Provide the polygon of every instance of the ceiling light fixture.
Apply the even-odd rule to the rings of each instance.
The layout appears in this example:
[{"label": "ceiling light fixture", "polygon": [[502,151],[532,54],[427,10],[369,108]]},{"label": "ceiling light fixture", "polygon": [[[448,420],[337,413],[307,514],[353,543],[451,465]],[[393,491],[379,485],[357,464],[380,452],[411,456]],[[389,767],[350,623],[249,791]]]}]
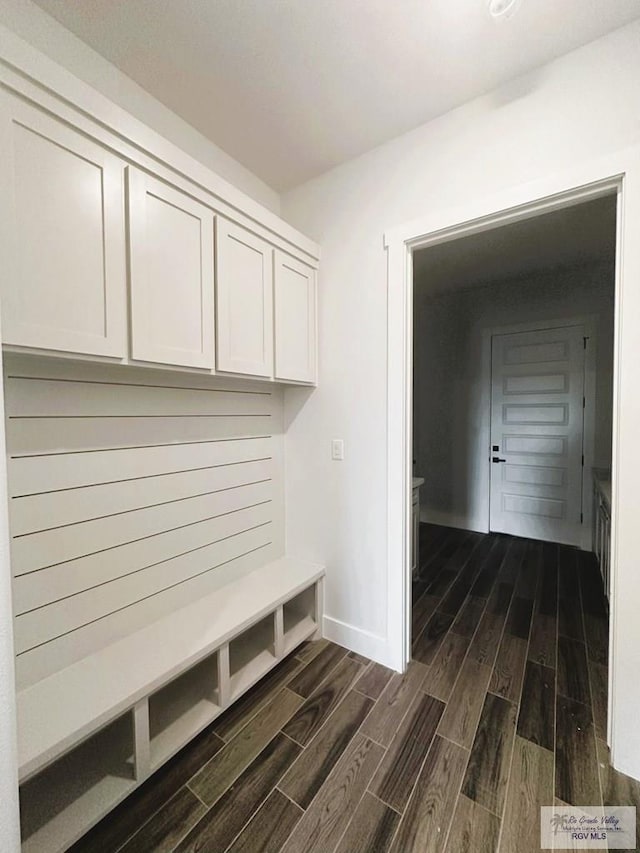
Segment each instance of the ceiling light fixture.
[{"label": "ceiling light fixture", "polygon": [[521,0],[487,0],[487,5],[489,13],[494,19],[505,20],[512,17],[518,10],[521,4]]}]

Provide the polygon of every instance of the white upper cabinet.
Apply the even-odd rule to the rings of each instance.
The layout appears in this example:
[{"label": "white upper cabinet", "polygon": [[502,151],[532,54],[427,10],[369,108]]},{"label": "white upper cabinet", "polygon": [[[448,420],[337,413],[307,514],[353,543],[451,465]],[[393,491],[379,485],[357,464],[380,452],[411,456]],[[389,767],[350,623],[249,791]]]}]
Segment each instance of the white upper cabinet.
[{"label": "white upper cabinet", "polygon": [[126,263],[123,184],[124,163],[101,146],[19,99],[7,98],[1,102],[0,175],[2,254],[3,272],[0,287],[2,306],[2,340],[4,344],[102,356],[124,357],[126,353]]},{"label": "white upper cabinet", "polygon": [[275,379],[309,383],[316,383],[316,274],[315,270],[277,250],[275,259]]},{"label": "white upper cabinet", "polygon": [[221,371],[266,377],[273,376],[273,250],[271,246],[245,229],[219,217],[217,232],[217,270],[216,283],[217,351],[216,368]]},{"label": "white upper cabinet", "polygon": [[[110,111],[98,120],[37,87],[28,96],[5,83],[0,62],[0,343],[10,348],[36,349],[67,356],[117,360],[307,384],[316,383],[316,265],[319,247],[159,138],[148,151],[143,141],[115,126]],[[20,77],[20,88],[32,86]]]},{"label": "white upper cabinet", "polygon": [[214,360],[214,215],[212,211],[189,196],[130,166],[127,171],[128,195],[131,331],[131,355],[133,359],[196,368],[212,369]]}]

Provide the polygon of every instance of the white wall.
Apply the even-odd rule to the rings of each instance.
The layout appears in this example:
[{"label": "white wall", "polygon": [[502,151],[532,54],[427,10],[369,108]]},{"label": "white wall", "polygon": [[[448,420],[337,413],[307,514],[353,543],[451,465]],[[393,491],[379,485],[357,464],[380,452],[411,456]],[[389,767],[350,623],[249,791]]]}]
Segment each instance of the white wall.
[{"label": "white wall", "polygon": [[[640,139],[637,93],[640,83],[640,23],[635,23],[560,59],[529,76],[431,122],[284,195],[283,214],[291,222],[318,240],[322,247],[319,299],[320,346],[318,391],[304,401],[300,392],[287,392],[287,415],[291,423],[287,437],[287,524],[289,549],[327,561],[326,631],[383,659],[392,660],[386,641],[388,586],[397,582],[401,566],[387,566],[387,437],[386,426],[387,284],[384,230],[423,215],[435,205],[449,210],[481,194],[488,195],[573,167],[580,158],[588,160],[624,147]],[[330,438],[345,438],[345,461],[331,462]]]},{"label": "white wall", "polygon": [[254,199],[276,213],[280,214],[280,198],[277,192],[140,87],[132,80],[60,24],[30,0],[3,0],[0,4],[0,23],[115,103]]},{"label": "white wall", "polygon": [[591,266],[534,275],[525,279],[430,295],[427,281],[414,283],[414,472],[428,478],[421,493],[421,508],[424,520],[486,532],[489,514],[487,460],[490,435],[489,390],[483,386],[484,363],[483,330],[512,324],[591,316],[598,316],[596,335],[595,465],[609,468],[611,456],[614,279],[613,265]]}]

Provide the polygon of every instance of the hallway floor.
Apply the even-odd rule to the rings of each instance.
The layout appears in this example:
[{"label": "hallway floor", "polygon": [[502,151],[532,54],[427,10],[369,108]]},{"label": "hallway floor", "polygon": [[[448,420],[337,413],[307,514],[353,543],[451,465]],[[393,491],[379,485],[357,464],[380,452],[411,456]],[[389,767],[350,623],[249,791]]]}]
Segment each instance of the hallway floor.
[{"label": "hallway floor", "polygon": [[174,851],[252,853],[384,853],[478,853],[539,851],[539,804],[640,805],[640,785],[609,768],[606,745],[607,614],[597,567],[591,556],[569,548],[494,535],[488,536],[422,525],[422,573],[414,584],[414,660],[401,676],[325,640],[306,644],[207,729],[73,848],[74,853]]}]

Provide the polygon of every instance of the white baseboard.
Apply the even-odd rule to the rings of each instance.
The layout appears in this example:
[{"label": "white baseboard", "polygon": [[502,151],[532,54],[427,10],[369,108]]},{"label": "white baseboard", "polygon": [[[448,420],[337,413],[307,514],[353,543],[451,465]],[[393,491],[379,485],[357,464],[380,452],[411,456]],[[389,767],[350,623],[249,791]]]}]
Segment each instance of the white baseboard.
[{"label": "white baseboard", "polygon": [[458,515],[451,513],[438,511],[425,507],[421,507],[420,520],[426,523],[482,533],[489,533],[488,526],[479,522],[472,518],[462,515]]},{"label": "white baseboard", "polygon": [[392,669],[396,668],[393,654],[386,637],[369,632],[325,615],[323,619],[323,636],[327,639]]}]

